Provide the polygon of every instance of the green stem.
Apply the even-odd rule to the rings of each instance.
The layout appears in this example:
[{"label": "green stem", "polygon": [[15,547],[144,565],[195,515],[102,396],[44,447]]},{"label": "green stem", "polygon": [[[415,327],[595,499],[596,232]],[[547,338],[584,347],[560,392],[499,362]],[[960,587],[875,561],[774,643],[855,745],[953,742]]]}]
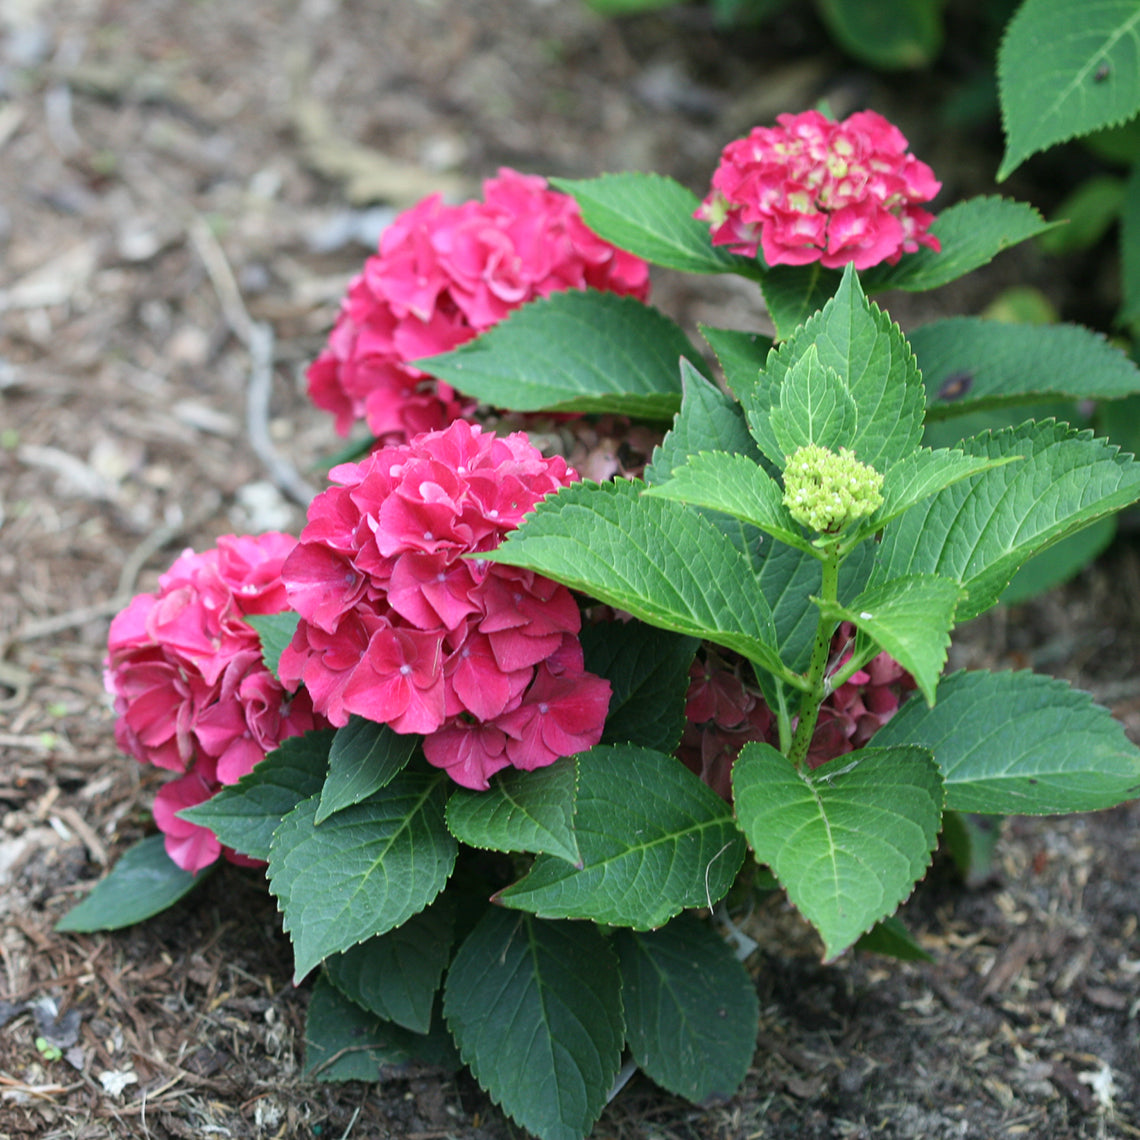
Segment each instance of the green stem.
[{"label": "green stem", "polygon": [[[827,693],[826,668],[829,660],[834,621],[827,618],[821,609],[809,667],[806,677],[807,691],[800,704],[799,719],[788,756],[798,768],[805,761],[818,719],[820,707]],[[822,565],[821,602],[834,602],[838,601],[838,580],[840,557],[836,546],[828,547]]]}]

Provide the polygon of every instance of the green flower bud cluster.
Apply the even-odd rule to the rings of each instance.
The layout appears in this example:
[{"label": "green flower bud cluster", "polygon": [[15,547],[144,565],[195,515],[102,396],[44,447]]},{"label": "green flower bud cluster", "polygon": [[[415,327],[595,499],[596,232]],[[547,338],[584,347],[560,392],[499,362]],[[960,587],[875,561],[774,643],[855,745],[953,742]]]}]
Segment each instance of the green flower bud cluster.
[{"label": "green flower bud cluster", "polygon": [[881,493],[883,475],[857,460],[850,449],[841,446],[837,454],[817,444],[808,444],[797,449],[788,459],[784,474],[785,491],[783,501],[796,521],[812,530],[826,534],[838,534],[855,522],[872,514],[884,502]]}]

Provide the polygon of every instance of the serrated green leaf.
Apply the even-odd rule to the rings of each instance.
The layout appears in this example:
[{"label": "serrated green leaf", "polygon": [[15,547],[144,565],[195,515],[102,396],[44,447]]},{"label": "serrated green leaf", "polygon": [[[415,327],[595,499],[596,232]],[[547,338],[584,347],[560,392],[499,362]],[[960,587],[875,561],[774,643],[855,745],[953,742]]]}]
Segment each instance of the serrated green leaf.
[{"label": "serrated green leaf", "polygon": [[391,1067],[401,1066],[412,1060],[452,1070],[460,1068],[458,1055],[438,1017],[430,1033],[420,1035],[377,1017],[342,994],[322,972],[315,981],[310,999],[305,1027],[304,1076],[326,1082],[357,1080],[375,1082]]},{"label": "serrated green leaf", "polygon": [[999,599],[1000,605],[1017,605],[1069,580],[1107,549],[1117,533],[1117,516],[1108,516],[1057,542],[1029,560],[1019,568]]},{"label": "serrated green leaf", "polygon": [[455,863],[456,845],[444,822],[444,810],[450,786],[446,775],[404,772],[367,800],[337,813],[318,828],[315,824],[319,795],[301,802],[279,825],[271,847],[268,875],[294,949],[297,982],[324,958],[396,927],[431,903],[443,888]]},{"label": "serrated green leaf", "polygon": [[576,864],[581,860],[573,826],[577,786],[576,768],[572,759],[564,758],[549,766],[533,771],[505,771],[492,776],[488,791],[455,790],[448,802],[446,819],[450,832],[461,842],[473,847],[508,852],[544,853]]},{"label": "serrated green leaf", "polygon": [[946,782],[948,809],[989,814],[1044,814],[1098,810],[1140,795],[1140,752],[1107,710],[1094,704],[1091,697],[1056,679],[1027,672],[992,672],[959,672],[942,680],[933,710],[911,700],[874,736],[875,745],[915,744],[931,750]]},{"label": "serrated green leaf", "polygon": [[765,365],[767,355],[772,346],[772,339],[762,334],[698,325],[700,332],[713,350],[729,388],[735,390],[740,382],[745,387],[752,387]]},{"label": "serrated green leaf", "polygon": [[158,834],[141,841],[125,852],[112,869],[83,900],[59,919],[54,928],[58,932],[88,932],[120,929],[145,920],[171,907],[208,877],[213,868],[195,874],[180,869],[165,852],[164,835]]},{"label": "serrated green leaf", "polygon": [[999,197],[978,197],[955,204],[939,214],[929,231],[941,241],[941,250],[937,251],[924,247],[914,253],[904,254],[895,267],[882,264],[864,272],[861,279],[868,294],[890,289],[923,291],[939,287],[989,263],[999,252],[1054,228],[1057,223],[1048,223],[1032,206]]},{"label": "serrated green leaf", "polygon": [[268,670],[279,680],[278,673],[281,654],[291,641],[300,619],[300,615],[290,610],[275,614],[246,615],[244,619],[258,634],[261,642],[262,660]]},{"label": "serrated green leaf", "polygon": [[770,268],[760,281],[761,288],[769,316],[776,330],[777,339],[786,340],[794,334],[797,328],[823,307],[839,288],[841,275],[838,271],[824,268],[817,262],[802,266],[778,265]]},{"label": "serrated green leaf", "polygon": [[812,554],[818,554],[783,504],[783,488],[756,463],[745,456],[719,451],[691,455],[683,466],[674,468],[668,480],[647,488],[642,495],[684,503],[726,513],[766,532],[788,545]]},{"label": "serrated green leaf", "polygon": [[550,918],[590,918],[603,923],[646,929],[659,926],[686,907],[713,905],[727,892],[744,857],[744,842],[733,824],[731,808],[676,759],[647,749],[626,745],[597,747],[576,757],[579,779],[575,826],[582,861],[580,869],[551,856],[538,856],[526,877],[497,894],[495,902]]},{"label": "serrated green leaf", "polygon": [[876,68],[887,69],[921,68],[932,62],[941,50],[943,35],[941,12],[944,0],[817,0],[817,8],[833,38],[842,47],[864,63]]},{"label": "serrated green leaf", "polygon": [[912,508],[885,529],[873,578],[874,583],[912,573],[934,573],[957,580],[967,591],[956,616],[960,622],[979,615],[995,603],[1019,566],[1031,556],[1067,535],[1140,499],[1140,464],[1090,432],[1074,432],[1065,425],[1047,421],[967,439],[961,445],[965,453],[992,458],[1020,455],[1023,459],[958,482]]},{"label": "serrated green leaf", "polygon": [[1140,112],[1140,10],[1134,0],[1025,0],[1010,22],[998,54],[998,75],[1006,151],[996,177],[1000,182],[1031,155],[1072,138],[1124,122]]},{"label": "serrated green leaf", "polygon": [[943,794],[939,773],[928,750],[917,747],[870,748],[842,755],[812,771],[798,768],[768,744],[748,743],[735,763],[732,777],[737,817],[758,860],[772,868],[796,908],[821,932],[828,960],[833,960],[878,921],[894,912],[928,868],[940,828]]},{"label": "serrated green leaf", "polygon": [[1140,391],[1140,370],[1119,348],[1109,343],[1103,335],[1076,325],[1028,326],[964,317],[941,320],[914,330],[908,335],[927,386],[927,421],[931,421],[987,409],[1022,404],[1046,398],[1089,399],[1116,399]]},{"label": "serrated green leaf", "polygon": [[321,791],[320,804],[314,822],[318,825],[337,811],[361,801],[390,782],[393,777],[405,767],[420,744],[420,736],[396,734],[387,726],[353,715],[347,724],[336,731],[328,757],[328,774]]},{"label": "serrated green leaf", "polygon": [[945,665],[955,610],[963,589],[956,581],[934,575],[914,575],[896,578],[867,590],[848,605],[817,603],[824,614],[835,621],[849,621],[870,637],[911,673],[928,704],[933,704],[940,674]]},{"label": "serrated green leaf", "polygon": [[417,360],[413,364],[487,404],[516,411],[546,411],[619,414],[651,420],[668,420],[679,409],[681,392],[678,363],[683,356],[699,367],[701,356],[679,327],[659,312],[630,297],[595,291],[564,290],[524,305],[477,338],[448,353]]},{"label": "serrated green leaf", "polygon": [[481,1085],[510,1117],[542,1140],[583,1140],[601,1113],[620,1064],[624,1032],[618,961],[593,924],[541,921],[527,914],[490,909],[458,950],[445,983],[444,1012],[463,1059]]},{"label": "serrated green leaf", "polygon": [[941,847],[950,855],[967,886],[976,888],[984,884],[996,871],[996,853],[1002,830],[1003,817],[959,812],[947,808],[944,814]]},{"label": "serrated green leaf", "polygon": [[872,929],[858,939],[854,946],[857,951],[880,954],[904,961],[924,961],[931,962],[935,959],[914,938],[897,915],[891,915],[877,923]]},{"label": "serrated green leaf", "polygon": [[393,1022],[415,1033],[426,1034],[431,1028],[433,1002],[450,958],[454,929],[454,909],[445,893],[428,908],[413,916],[397,928],[328,958],[324,964],[327,977],[337,989],[352,1001],[383,1020]]},{"label": "serrated green leaf", "polygon": [[302,801],[320,792],[326,777],[329,753],[336,730],[322,729],[286,739],[235,785],[223,787],[208,801],[178,813],[179,817],[209,828],[222,843],[251,858],[268,861],[273,834],[285,816]]},{"label": "serrated green leaf", "polygon": [[814,444],[836,451],[853,443],[857,432],[859,414],[853,397],[844,380],[836,370],[821,364],[816,346],[812,344],[790,367],[781,384],[778,401],[770,413],[770,429],[786,458],[802,446]]},{"label": "serrated green leaf", "polygon": [[630,743],[670,754],[679,743],[686,723],[684,706],[689,684],[689,669],[699,643],[697,639],[665,631],[632,619],[627,621],[603,622],[583,627],[580,636],[587,671],[606,678],[611,684],[612,694],[601,744]]},{"label": "serrated green leaf", "polygon": [[641,496],[644,485],[634,479],[602,484],[579,482],[545,499],[499,547],[481,554],[480,558],[528,568],[619,608],[650,624],[731,647],[775,673],[783,670],[774,647],[775,631],[767,603],[756,590],[750,559],[707,519],[683,505]]},{"label": "serrated green leaf", "polygon": [[743,1081],[755,1050],[758,1024],[758,1004],[754,982],[723,939],[707,923],[683,913],[662,928],[653,932],[618,931],[614,937],[620,961],[627,1038],[632,1056],[640,1068],[661,1087],[694,1103],[731,1096]]},{"label": "serrated green leaf", "polygon": [[787,402],[784,385],[800,386],[802,377],[796,366],[814,348],[823,367],[834,369],[846,384],[857,408],[857,423],[849,444],[858,460],[881,472],[917,447],[922,433],[924,390],[914,357],[897,325],[865,297],[857,275],[848,266],[836,295],[807,324],[767,358],[765,372],[754,387],[737,391],[746,413],[749,427],[765,456],[782,467],[784,454],[771,421],[774,408]]},{"label": "serrated green leaf", "polygon": [[552,185],[574,197],[589,228],[609,242],[654,264],[688,273],[709,274],[731,272],[756,277],[760,270],[755,262],[712,246],[708,224],[692,217],[701,202],[692,192],[672,179],[653,173],[626,172],[607,174],[588,180],[551,179]]},{"label": "serrated green leaf", "polygon": [[1122,204],[1120,240],[1121,248],[1121,280],[1122,302],[1118,319],[1121,324],[1131,325],[1140,317],[1140,158],[1132,166],[1126,185],[1124,200]]}]

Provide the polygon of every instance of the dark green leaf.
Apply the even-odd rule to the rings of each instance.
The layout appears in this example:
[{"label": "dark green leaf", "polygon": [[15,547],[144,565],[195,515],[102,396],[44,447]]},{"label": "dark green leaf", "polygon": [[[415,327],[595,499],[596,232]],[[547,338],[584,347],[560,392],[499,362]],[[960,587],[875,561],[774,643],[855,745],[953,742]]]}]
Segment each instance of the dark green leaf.
[{"label": "dark green leaf", "polygon": [[263,662],[268,670],[279,680],[278,673],[280,657],[285,648],[290,644],[300,618],[298,614],[291,611],[286,611],[277,614],[247,615],[244,620],[258,632],[261,642]]},{"label": "dark green leaf", "polygon": [[776,265],[767,271],[760,283],[767,309],[779,340],[786,340],[833,296],[839,287],[841,275],[838,271],[823,268],[818,262],[803,266]]},{"label": "dark green leaf", "polygon": [[923,949],[910,933],[896,914],[879,921],[870,931],[860,937],[854,945],[855,950],[880,954],[904,961],[934,961],[933,956]]},{"label": "dark green leaf", "polygon": [[912,69],[930,65],[941,51],[943,36],[941,12],[945,0],[817,0],[817,7],[829,31],[838,44],[862,62],[875,68],[888,69]]},{"label": "dark green leaf", "polygon": [[772,346],[772,338],[761,334],[699,325],[700,331],[715,353],[729,388],[735,390],[739,382],[745,387],[751,387],[757,380],[760,372],[764,369],[766,358]]},{"label": "dark green leaf", "polygon": [[1118,319],[1121,324],[1130,325],[1140,319],[1140,158],[1133,165],[1128,177],[1121,212],[1121,280],[1122,302]]},{"label": "dark green leaf", "polygon": [[330,749],[328,775],[321,792],[320,805],[314,821],[318,825],[335,812],[359,802],[390,782],[393,777],[405,767],[420,744],[420,736],[396,734],[389,727],[355,715],[350,717],[348,724],[337,730]]}]

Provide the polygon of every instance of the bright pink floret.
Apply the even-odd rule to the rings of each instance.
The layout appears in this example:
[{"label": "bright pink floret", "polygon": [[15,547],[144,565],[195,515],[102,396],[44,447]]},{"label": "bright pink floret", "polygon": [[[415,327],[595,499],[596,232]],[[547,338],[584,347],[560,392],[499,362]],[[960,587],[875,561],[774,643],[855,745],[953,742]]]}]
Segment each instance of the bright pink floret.
[{"label": "bright pink floret", "polygon": [[[244,620],[248,615],[278,613],[288,606],[280,568],[297,543],[291,535],[269,533],[254,537],[224,536],[206,553],[184,552],[162,577],[156,592],[137,596],[111,623],[105,669],[106,690],[114,697],[116,741],[124,751],[140,760],[181,774],[157,793],[154,813],[172,859],[183,869],[195,872],[215,860],[223,850],[209,830],[177,818],[174,812],[206,800],[222,785],[235,783],[282,740],[325,724],[304,691],[291,696],[263,665],[258,633]],[[227,857],[245,862],[227,849]]]},{"label": "bright pink floret", "polygon": [[803,265],[815,261],[830,269],[852,263],[858,271],[883,262],[894,265],[904,253],[913,253],[921,246],[940,251],[940,241],[927,231],[935,218],[920,206],[934,198],[941,187],[930,167],[908,152],[906,137],[892,124],[874,111],[861,111],[837,123],[816,111],[778,115],[776,127],[759,127],[725,147],[709,193],[694,215],[712,224],[712,243],[751,258],[761,251],[767,265]]},{"label": "bright pink floret", "polygon": [[337,431],[346,435],[355,420],[364,419],[375,436],[384,443],[402,442],[422,432],[441,429],[455,418],[471,414],[475,404],[442,382],[412,366],[409,362],[451,350],[489,328],[527,302],[563,290],[596,289],[646,299],[649,287],[647,263],[607,243],[585,227],[573,198],[550,189],[543,178],[505,169],[484,184],[484,200],[448,206],[435,194],[400,215],[382,234],[377,252],[350,285],[328,344],[308,370],[309,393],[316,405],[336,415]]},{"label": "bright pink floret", "polygon": [[585,671],[578,636],[581,615],[567,588],[527,571],[465,556],[495,549],[541,499],[577,478],[560,457],[546,459],[519,433],[502,438],[460,419],[444,430],[418,435],[406,444],[382,447],[361,463],[339,465],[330,474],[335,485],[315,498],[299,543],[282,568],[290,604],[302,619],[280,662],[280,674],[286,685],[304,684],[316,708],[338,727],[353,713],[390,726],[399,733],[423,733],[426,759],[468,788],[487,788],[490,775],[507,766],[531,770],[599,742],[610,697],[609,683]]}]

